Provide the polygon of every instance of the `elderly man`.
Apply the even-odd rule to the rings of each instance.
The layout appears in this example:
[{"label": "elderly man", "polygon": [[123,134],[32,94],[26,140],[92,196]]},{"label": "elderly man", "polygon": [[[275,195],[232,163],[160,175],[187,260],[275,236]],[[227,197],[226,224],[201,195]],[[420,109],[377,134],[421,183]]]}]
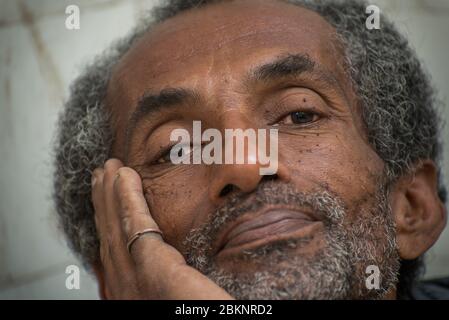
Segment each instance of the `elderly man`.
[{"label": "elderly man", "polygon": [[[60,221],[73,249],[97,277],[102,299],[382,299],[411,298],[424,253],[436,242],[446,223],[445,191],[440,179],[437,161],[439,156],[438,121],[434,95],[428,79],[414,53],[392,24],[382,17],[380,30],[366,28],[366,4],[351,1],[253,0],[172,0],[155,9],[131,34],[95,60],[73,84],[70,97],[61,116],[56,154],[55,198]],[[245,163],[176,163],[172,162],[173,131],[179,128],[191,133],[195,121],[201,121],[201,130],[214,129],[219,133],[229,129],[275,129],[277,133],[276,171],[262,175],[259,155],[249,148],[244,153]]]}]

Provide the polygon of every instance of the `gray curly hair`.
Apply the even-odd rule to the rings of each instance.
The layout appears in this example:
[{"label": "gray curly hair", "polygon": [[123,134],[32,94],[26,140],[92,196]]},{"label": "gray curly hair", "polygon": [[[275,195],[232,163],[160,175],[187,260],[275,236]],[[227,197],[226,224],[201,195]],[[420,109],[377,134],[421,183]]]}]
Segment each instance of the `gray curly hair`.
[{"label": "gray curly hair", "polygon": [[[326,19],[337,31],[338,39],[345,49],[347,69],[361,102],[362,113],[370,143],[386,164],[386,173],[391,182],[407,173],[422,159],[439,160],[440,146],[438,138],[439,124],[436,99],[428,77],[407,41],[383,15],[380,30],[369,30],[364,26],[367,17],[365,13],[366,3],[358,1],[337,1],[281,0],[313,10]],[[187,10],[227,0],[168,0],[164,5],[154,8],[129,35],[114,44],[90,64],[72,84],[69,98],[59,119],[55,152],[54,197],[60,224],[72,249],[88,267],[99,260],[99,245],[93,217],[94,213],[91,198],[91,174],[94,169],[102,165],[109,156],[114,136],[109,124],[109,117],[104,104],[106,91],[113,67],[137,40],[154,25]],[[399,279],[399,295],[406,296],[417,276],[421,264],[418,260],[402,261]],[[445,189],[439,178],[439,196],[444,202],[446,197]]]}]

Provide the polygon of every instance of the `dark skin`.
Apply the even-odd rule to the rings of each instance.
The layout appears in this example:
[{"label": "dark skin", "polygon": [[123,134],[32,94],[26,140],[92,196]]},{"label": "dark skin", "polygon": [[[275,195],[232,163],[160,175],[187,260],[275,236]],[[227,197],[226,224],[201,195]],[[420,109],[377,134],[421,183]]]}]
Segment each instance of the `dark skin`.
[{"label": "dark skin", "polygon": [[[182,253],[185,249],[182,243],[189,231],[202,225],[210,214],[223,204],[232,192],[252,193],[263,179],[259,172],[260,164],[230,165],[174,165],[162,159],[170,143],[170,132],[177,128],[191,129],[193,120],[201,120],[203,129],[274,128],[279,129],[279,163],[276,180],[293,183],[298,190],[308,192],[319,186],[326,186],[350,204],[375,188],[374,178],[384,169],[384,163],[368,143],[362,122],[357,98],[342,65],[343,55],[333,39],[334,29],[319,15],[299,7],[275,1],[250,0],[215,5],[181,14],[158,25],[133,46],[115,68],[109,87],[106,101],[111,113],[116,137],[113,148],[114,159],[94,171],[92,195],[101,242],[101,262],[95,268],[102,298],[226,299],[233,298],[196,270],[186,265]],[[437,195],[437,179],[435,163],[426,159],[395,184],[390,199],[397,227],[397,239],[400,257],[411,260],[424,253],[438,238],[446,223],[446,212]],[[157,94],[166,88],[182,88],[196,95],[147,113],[141,113],[130,122],[139,102],[145,94]],[[299,57],[307,57],[314,67],[302,72],[283,73],[261,79],[254,76],[256,68],[274,62],[295,61],[288,66],[298,69]],[[314,240],[304,250],[312,252],[322,247],[321,224],[317,223],[312,228],[285,235],[299,237],[315,234]],[[215,260],[231,270],[252,267],[236,265],[230,257],[244,249],[240,246],[216,252]],[[135,232],[150,227],[159,228],[165,234],[163,239],[156,234],[148,234],[134,243],[130,256],[126,249],[126,241]],[[300,121],[291,114],[300,111]],[[393,290],[385,298],[396,297]],[[230,192],[222,192],[230,185]]]}]

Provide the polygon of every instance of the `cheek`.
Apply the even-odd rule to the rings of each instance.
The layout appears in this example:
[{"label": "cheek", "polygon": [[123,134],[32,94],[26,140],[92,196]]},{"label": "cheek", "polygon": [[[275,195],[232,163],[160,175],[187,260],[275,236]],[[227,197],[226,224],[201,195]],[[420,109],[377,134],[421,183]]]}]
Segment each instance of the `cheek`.
[{"label": "cheek", "polygon": [[350,134],[350,130],[345,130],[349,133],[337,133],[323,132],[299,136],[286,136],[279,139],[281,156],[287,164],[291,173],[292,182],[296,184],[299,190],[327,189],[337,194],[347,203],[353,203],[365,194],[374,192],[377,185],[377,180],[383,171],[383,162],[364,140],[358,137]]},{"label": "cheek", "polygon": [[145,196],[150,209],[151,214],[164,233],[164,240],[178,249],[182,249],[182,243],[190,230],[195,227],[199,226],[207,217],[207,213],[210,211],[207,204],[207,176],[198,170],[200,166],[179,166],[158,177],[147,177],[143,174],[143,184]]}]

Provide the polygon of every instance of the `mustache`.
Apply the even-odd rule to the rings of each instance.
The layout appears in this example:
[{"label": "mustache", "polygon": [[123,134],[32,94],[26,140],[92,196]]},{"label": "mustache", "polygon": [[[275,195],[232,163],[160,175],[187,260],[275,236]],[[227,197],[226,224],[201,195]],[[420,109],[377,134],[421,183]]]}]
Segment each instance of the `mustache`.
[{"label": "mustache", "polygon": [[229,196],[226,202],[211,214],[202,226],[191,230],[185,240],[184,245],[187,250],[185,254],[188,261],[188,257],[200,251],[210,253],[212,244],[216,241],[219,234],[223,228],[245,214],[258,211],[269,205],[284,205],[293,209],[313,211],[314,216],[323,222],[325,226],[329,226],[341,223],[345,215],[345,205],[338,195],[326,188],[317,188],[309,192],[299,192],[294,185],[277,181],[269,180],[260,183],[256,190],[250,194],[237,192]]}]

